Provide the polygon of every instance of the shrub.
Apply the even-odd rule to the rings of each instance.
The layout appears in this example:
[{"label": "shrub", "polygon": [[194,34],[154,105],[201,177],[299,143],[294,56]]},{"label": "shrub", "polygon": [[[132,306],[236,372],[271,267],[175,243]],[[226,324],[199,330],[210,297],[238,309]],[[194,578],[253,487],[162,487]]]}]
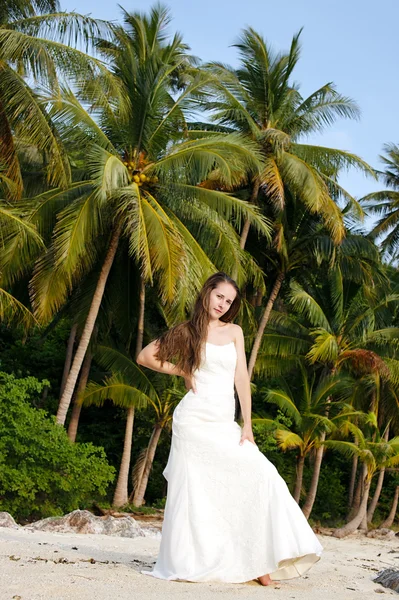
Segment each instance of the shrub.
[{"label": "shrub", "polygon": [[286,482],[289,488],[292,489],[295,483],[296,465],[296,452],[282,452],[278,447],[277,441],[275,437],[275,429],[281,424],[287,427],[291,427],[292,421],[278,409],[277,414],[274,420],[276,426],[272,429],[268,426],[261,423],[254,423],[253,427],[254,437],[256,443],[259,449],[275,466],[280,474]]},{"label": "shrub", "polygon": [[[345,518],[348,508],[348,493],[343,480],[345,478],[336,455],[331,455],[328,460],[324,460],[321,468],[316,497],[311,517],[314,522],[321,522],[328,526],[338,526]],[[309,489],[312,473],[312,468],[306,470],[304,474],[304,481],[306,489]]]},{"label": "shrub", "polygon": [[82,507],[106,494],[108,486],[114,480],[115,470],[108,463],[103,448],[97,447],[90,443],[73,444],[69,441],[65,429],[55,423],[54,417],[50,417],[44,410],[34,408],[31,403],[33,397],[38,396],[48,381],[39,382],[34,376],[18,379],[11,375],[0,372],[0,510],[8,511],[17,519],[32,519],[61,514]]}]

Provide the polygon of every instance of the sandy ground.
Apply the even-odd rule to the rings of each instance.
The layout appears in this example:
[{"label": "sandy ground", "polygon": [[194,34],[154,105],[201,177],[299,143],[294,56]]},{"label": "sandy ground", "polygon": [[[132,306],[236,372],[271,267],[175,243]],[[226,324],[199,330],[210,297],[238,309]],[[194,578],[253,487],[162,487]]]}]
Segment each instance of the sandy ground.
[{"label": "sandy ground", "polygon": [[266,588],[253,581],[243,584],[169,582],[142,575],[139,570],[150,568],[154,561],[159,547],[160,535],[131,539],[99,535],[67,534],[0,528],[0,598],[6,600],[177,600],[243,599],[274,598],[281,600],[370,600],[380,594],[398,596],[395,592],[386,589],[372,581],[378,571],[393,566],[399,566],[399,537],[392,540],[381,540],[355,536],[340,540],[327,536],[318,536],[324,548],[322,559],[302,578],[274,584]]}]

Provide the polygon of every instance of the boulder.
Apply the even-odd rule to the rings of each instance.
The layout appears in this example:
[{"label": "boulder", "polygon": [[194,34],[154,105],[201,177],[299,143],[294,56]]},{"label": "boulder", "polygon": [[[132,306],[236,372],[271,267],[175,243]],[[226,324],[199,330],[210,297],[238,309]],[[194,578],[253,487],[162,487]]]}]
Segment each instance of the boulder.
[{"label": "boulder", "polygon": [[20,527],[15,521],[11,515],[7,512],[0,512],[0,527],[6,527],[16,529]]},{"label": "boulder", "polygon": [[394,539],[395,535],[396,535],[394,531],[388,528],[379,528],[381,529],[376,529],[372,530],[367,533],[367,537],[372,538]]},{"label": "boulder", "polygon": [[396,568],[390,568],[380,572],[374,580],[376,583],[380,583],[384,587],[389,588],[399,593],[399,570]]},{"label": "boulder", "polygon": [[36,530],[63,533],[101,534],[108,535],[132,538],[145,536],[142,529],[132,517],[126,516],[116,518],[110,515],[98,517],[85,510],[76,510],[62,517],[50,517],[28,525],[25,528]]}]

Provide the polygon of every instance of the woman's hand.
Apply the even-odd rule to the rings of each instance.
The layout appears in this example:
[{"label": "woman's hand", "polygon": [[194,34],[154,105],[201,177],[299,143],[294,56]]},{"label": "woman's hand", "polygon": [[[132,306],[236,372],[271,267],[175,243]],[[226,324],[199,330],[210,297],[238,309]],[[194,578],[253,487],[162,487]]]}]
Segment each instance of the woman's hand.
[{"label": "woman's hand", "polygon": [[191,374],[184,376],[185,386],[187,390],[192,390],[194,394],[197,392],[195,379],[193,375]]},{"label": "woman's hand", "polygon": [[239,445],[240,444],[241,446],[246,439],[256,446],[254,439],[251,425],[244,425],[242,429],[242,433],[240,441]]}]

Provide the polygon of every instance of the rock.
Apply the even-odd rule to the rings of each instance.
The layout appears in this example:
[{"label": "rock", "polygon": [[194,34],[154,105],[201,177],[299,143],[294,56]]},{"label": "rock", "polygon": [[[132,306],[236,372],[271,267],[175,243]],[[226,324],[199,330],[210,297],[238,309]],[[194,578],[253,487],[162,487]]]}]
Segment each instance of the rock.
[{"label": "rock", "polygon": [[393,539],[396,535],[394,531],[388,528],[380,528],[382,529],[378,529],[372,530],[367,533],[367,537],[372,538],[376,538]]},{"label": "rock", "polygon": [[379,573],[377,577],[374,580],[374,582],[379,583],[384,587],[389,588],[399,593],[399,570],[394,568],[389,568]]},{"label": "rock", "polygon": [[142,530],[144,537],[148,537],[157,539],[161,540],[161,532],[162,531],[157,528],[149,527],[143,527]]},{"label": "rock", "polygon": [[315,533],[327,536],[332,536],[334,531],[334,529],[332,528],[330,528],[318,526],[319,527],[314,527],[313,529]]},{"label": "rock", "polygon": [[0,512],[0,527],[5,527],[12,528],[16,529],[20,527],[15,521],[11,515],[7,512]]},{"label": "rock", "polygon": [[117,518],[108,515],[101,517],[95,516],[87,510],[76,510],[62,517],[50,517],[36,522],[26,526],[26,528],[43,531],[66,533],[99,534],[132,538],[145,536],[141,528],[138,524],[132,517],[128,516]]}]

